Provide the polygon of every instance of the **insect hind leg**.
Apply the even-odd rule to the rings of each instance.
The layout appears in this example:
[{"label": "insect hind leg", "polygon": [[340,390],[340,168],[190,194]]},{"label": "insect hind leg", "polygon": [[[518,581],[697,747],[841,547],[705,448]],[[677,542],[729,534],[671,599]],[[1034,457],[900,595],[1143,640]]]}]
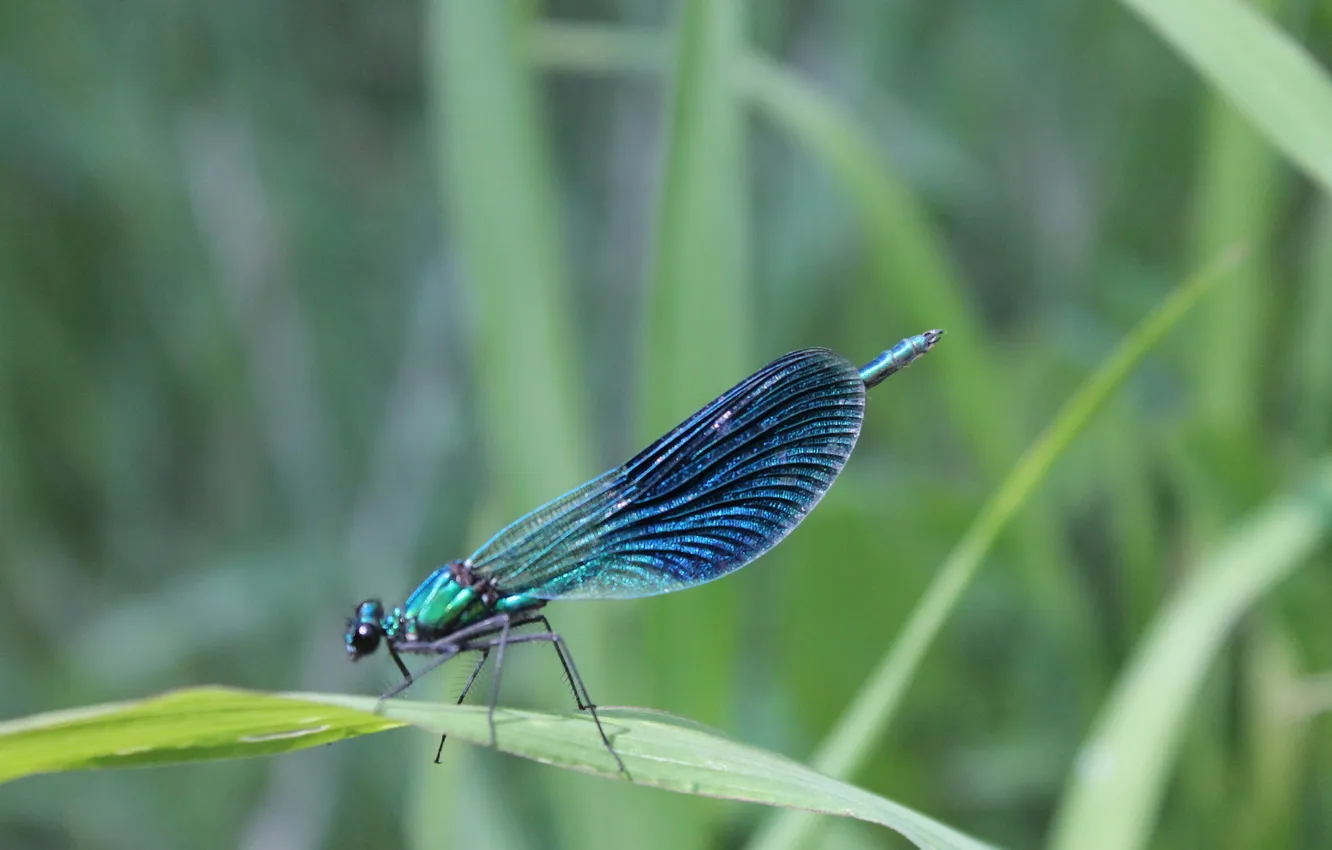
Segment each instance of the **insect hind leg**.
[{"label": "insect hind leg", "polygon": [[579,710],[589,711],[595,716],[596,707],[592,702],[583,682],[578,674],[568,651],[567,645],[561,636],[553,630],[547,618],[543,614],[532,618],[532,622],[539,622],[545,627],[545,633],[551,636],[550,642],[554,647]]},{"label": "insect hind leg", "polygon": [[[512,635],[506,625],[497,637],[465,644],[465,649],[480,649],[484,647],[497,647],[496,680],[492,689],[494,701],[498,699],[500,667],[504,645],[543,641],[554,644],[579,709],[590,713],[605,747],[615,760],[620,772],[632,782],[632,777],[605,731],[599,716],[583,682],[563,637],[553,630],[544,615],[535,615],[525,622],[541,622],[547,631],[537,633]],[[496,704],[492,701],[491,709],[492,723],[492,747],[494,743],[493,711]]]}]

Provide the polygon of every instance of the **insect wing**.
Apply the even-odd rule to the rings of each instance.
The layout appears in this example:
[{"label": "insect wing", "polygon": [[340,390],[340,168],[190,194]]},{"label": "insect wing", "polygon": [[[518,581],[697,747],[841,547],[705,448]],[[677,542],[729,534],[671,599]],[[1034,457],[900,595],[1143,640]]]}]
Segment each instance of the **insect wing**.
[{"label": "insect wing", "polygon": [[481,548],[469,561],[475,573],[489,576],[507,593],[527,593],[542,598],[627,598],[663,593],[710,581],[743,566],[780,541],[815,506],[840,471],[856,442],[863,416],[865,387],[855,366],[827,349],[806,349],[783,356],[729,390],[626,463],[520,519]]},{"label": "insect wing", "polygon": [[599,517],[608,516],[620,500],[624,483],[623,468],[615,468],[523,516],[500,531],[478,549],[467,561],[476,576],[491,576],[508,592],[522,592],[521,582],[515,583],[515,566],[529,562],[534,554],[546,550],[552,541],[559,539],[577,528],[585,527]]}]

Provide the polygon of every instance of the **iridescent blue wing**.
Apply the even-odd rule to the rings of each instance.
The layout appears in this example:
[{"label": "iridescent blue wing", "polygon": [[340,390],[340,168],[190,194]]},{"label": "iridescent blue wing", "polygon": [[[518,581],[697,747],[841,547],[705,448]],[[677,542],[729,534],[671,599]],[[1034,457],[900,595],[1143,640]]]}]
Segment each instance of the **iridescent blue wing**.
[{"label": "iridescent blue wing", "polygon": [[827,349],[808,349],[786,354],[729,390],[626,463],[516,521],[480,548],[468,561],[475,575],[489,577],[505,593],[526,593],[541,598],[626,598],[665,593],[713,580],[747,564],[781,540],[816,505],[840,471],[855,444],[863,418],[865,382],[853,364]]}]

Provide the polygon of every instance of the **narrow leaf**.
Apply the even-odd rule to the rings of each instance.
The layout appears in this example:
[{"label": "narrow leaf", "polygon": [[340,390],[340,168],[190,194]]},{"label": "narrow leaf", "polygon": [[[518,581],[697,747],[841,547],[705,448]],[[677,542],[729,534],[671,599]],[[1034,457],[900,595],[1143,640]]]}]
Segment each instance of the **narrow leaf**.
[{"label": "narrow leaf", "polygon": [[1122,0],[1180,52],[1187,61],[1237,107],[1273,145],[1326,191],[1332,191],[1332,83],[1324,70],[1291,37],[1242,0]]},{"label": "narrow leaf", "polygon": [[[71,770],[152,765],[272,754],[412,724],[434,733],[483,745],[491,740],[486,708],[376,699],[332,694],[269,694],[219,688],[174,691],[155,698],[45,714],[0,724],[0,782],[34,774]],[[983,850],[987,846],[914,811],[850,785],[827,778],[784,757],[734,742],[693,724],[670,723],[662,715],[606,711],[603,720],[636,784],[685,793],[782,806],[796,806],[881,824],[901,833],[919,847],[935,850]],[[495,714],[498,749],[534,760],[611,778],[622,778],[587,715],[561,715],[502,709]]]},{"label": "narrow leaf", "polygon": [[277,696],[218,688],[204,688],[171,692],[154,698],[47,713],[0,723],[0,783],[33,774],[115,767],[130,767],[268,755],[295,750],[398,727],[404,723],[346,707],[297,703]]}]

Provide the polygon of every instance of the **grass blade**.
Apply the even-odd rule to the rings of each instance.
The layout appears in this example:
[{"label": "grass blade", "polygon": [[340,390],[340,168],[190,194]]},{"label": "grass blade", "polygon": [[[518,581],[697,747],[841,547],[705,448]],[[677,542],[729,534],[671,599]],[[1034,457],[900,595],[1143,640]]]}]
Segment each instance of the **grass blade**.
[{"label": "grass blade", "polygon": [[1297,325],[1295,392],[1302,440],[1311,451],[1325,445],[1332,434],[1332,332],[1332,286],[1327,285],[1332,279],[1332,199],[1325,196],[1309,221],[1309,244],[1297,295],[1300,320]]},{"label": "grass blade", "polygon": [[[156,765],[273,754],[413,724],[434,733],[485,745],[490,740],[486,708],[397,701],[383,704],[372,698],[325,694],[269,694],[218,688],[176,691],[151,699],[49,713],[0,724],[0,781],[56,771]],[[877,823],[900,832],[919,847],[934,850],[983,850],[986,846],[916,812],[852,786],[828,778],[777,755],[740,744],[697,727],[623,712],[606,712],[605,720],[636,784],[680,792],[782,806],[800,806]],[[501,709],[497,714],[499,750],[608,778],[620,776],[588,717]]]},{"label": "grass blade", "polygon": [[1322,464],[1308,488],[1284,497],[1252,519],[1195,571],[1169,604],[1159,613],[1083,750],[1057,816],[1050,846],[1056,850],[1128,850],[1146,845],[1162,798],[1169,768],[1184,733],[1188,711],[1208,669],[1234,624],[1265,592],[1300,566],[1324,537],[1332,520],[1332,463]]},{"label": "grass blade", "polygon": [[404,723],[353,709],[307,705],[302,709],[278,697],[219,688],[201,688],[173,692],[146,700],[112,703],[47,713],[0,723],[0,783],[35,774],[113,767],[135,767],[276,754],[399,727]]},{"label": "grass blade", "polygon": [[745,86],[754,106],[827,165],[857,210],[867,234],[866,247],[878,277],[891,292],[899,319],[907,324],[948,329],[950,354],[936,365],[944,375],[945,392],[958,428],[964,432],[982,464],[997,472],[1015,441],[1005,432],[1013,420],[995,415],[1002,407],[994,357],[986,350],[981,325],[964,295],[963,285],[954,271],[937,232],[908,189],[884,165],[881,157],[842,109],[796,75],[755,54],[745,64]]},{"label": "grass blade", "polygon": [[1245,737],[1249,743],[1245,791],[1246,801],[1239,806],[1241,846],[1262,847],[1295,847],[1302,793],[1301,780],[1305,775],[1311,755],[1308,746],[1313,727],[1308,718],[1299,715],[1293,697],[1298,691],[1300,679],[1299,650],[1293,636],[1274,616],[1261,617],[1248,642],[1244,658],[1246,691],[1244,712],[1248,719]]},{"label": "grass blade", "polygon": [[1242,0],[1123,0],[1240,110],[1272,144],[1326,191],[1332,191],[1332,85],[1323,69],[1292,38]]},{"label": "grass blade", "polygon": [[[528,25],[510,3],[477,4],[460,0],[436,0],[431,7],[430,51],[432,84],[441,150],[442,195],[477,306],[474,370],[500,487],[514,511],[523,512],[579,482],[593,470],[581,411],[586,410],[574,363],[565,261],[557,228],[553,178],[539,122],[534,79],[528,74],[522,47]],[[539,423],[530,414],[541,411]]]},{"label": "grass blade", "polygon": [[[659,210],[654,277],[646,299],[646,332],[640,396],[639,435],[646,441],[656,437],[754,367],[749,327],[753,313],[748,282],[747,241],[747,206],[744,119],[735,86],[737,60],[742,53],[742,5],[734,0],[695,0],[684,5],[676,47],[675,76],[668,120],[669,142]],[[689,598],[668,596],[655,602],[648,616],[648,647],[651,655],[656,703],[712,723],[724,717],[721,696],[732,692],[737,584],[720,582]]]},{"label": "grass blade", "polygon": [[1267,143],[1223,100],[1216,98],[1209,106],[1202,145],[1200,175],[1194,201],[1194,258],[1200,263],[1238,245],[1243,245],[1250,256],[1229,286],[1198,311],[1204,325],[1199,343],[1193,347],[1195,398],[1204,422],[1213,429],[1243,433],[1257,424],[1259,407],[1252,400],[1262,397],[1264,337],[1268,332],[1267,322],[1274,311],[1271,298],[1275,292],[1269,266],[1271,233],[1281,198],[1279,161]]},{"label": "grass blade", "polygon": [[[754,367],[750,328],[753,313],[748,264],[748,198],[745,119],[736,86],[737,65],[744,50],[744,3],[739,0],[691,0],[682,6],[677,28],[666,120],[665,166],[659,198],[654,264],[645,298],[644,333],[638,399],[637,434],[646,444]],[[687,597],[668,595],[643,608],[644,658],[652,704],[715,724],[730,716],[734,690],[740,583],[717,583]],[[686,811],[673,806],[655,814],[648,832],[639,841],[664,848],[705,845],[718,818],[717,806],[692,806]]]}]

